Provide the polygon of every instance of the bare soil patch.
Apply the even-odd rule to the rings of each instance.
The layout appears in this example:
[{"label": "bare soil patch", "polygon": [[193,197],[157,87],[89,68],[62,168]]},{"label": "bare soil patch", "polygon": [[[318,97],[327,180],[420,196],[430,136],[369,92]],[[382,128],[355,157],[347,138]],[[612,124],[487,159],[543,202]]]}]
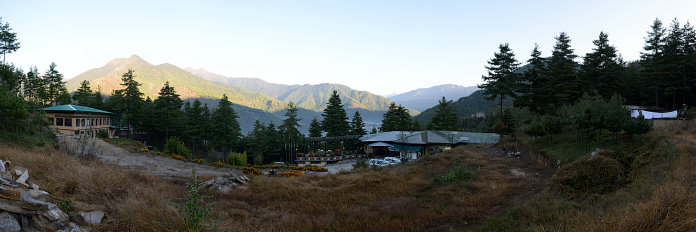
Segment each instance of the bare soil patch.
[{"label": "bare soil patch", "polygon": [[[125,167],[131,170],[145,173],[170,179],[187,180],[191,177],[193,168],[196,168],[197,175],[202,176],[223,176],[231,174],[241,174],[240,170],[212,166],[183,161],[167,157],[156,155],[146,152],[132,152],[117,146],[98,139],[93,139],[95,146],[95,157],[105,162]],[[62,136],[58,138],[62,141],[72,143],[76,141],[69,137]]]}]

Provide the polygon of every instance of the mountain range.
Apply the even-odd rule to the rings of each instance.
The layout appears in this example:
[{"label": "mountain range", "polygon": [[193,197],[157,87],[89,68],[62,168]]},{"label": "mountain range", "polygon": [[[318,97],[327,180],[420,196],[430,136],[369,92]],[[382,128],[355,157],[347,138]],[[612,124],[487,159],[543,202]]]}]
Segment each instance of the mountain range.
[{"label": "mountain range", "polygon": [[[214,108],[223,94],[228,96],[238,114],[243,133],[250,132],[256,119],[265,124],[272,122],[278,125],[282,119],[288,102],[293,102],[299,107],[300,130],[306,133],[309,124],[313,118],[322,119],[320,112],[323,110],[333,89],[338,91],[350,119],[355,111],[359,111],[366,123],[366,130],[380,125],[383,113],[387,110],[392,101],[384,97],[364,91],[355,90],[345,85],[327,83],[312,85],[289,85],[270,83],[258,78],[232,78],[210,72],[203,69],[183,69],[167,63],[156,65],[151,64],[136,55],[126,58],[117,58],[98,68],[91,69],[68,80],[66,86],[70,92],[77,90],[83,80],[89,81],[93,90],[99,89],[104,95],[110,95],[115,90],[122,89],[121,82],[121,75],[129,69],[135,70],[135,80],[142,84],[140,89],[146,97],[155,99],[165,82],[169,81],[183,100],[191,100],[198,99]],[[418,114],[418,110],[411,110],[412,114]]]},{"label": "mountain range", "polygon": [[436,105],[443,96],[448,100],[453,100],[455,101],[463,97],[468,96],[479,88],[476,86],[463,86],[451,84],[445,84],[431,87],[429,88],[422,88],[399,94],[388,97],[388,99],[398,103],[407,108],[423,111]]},{"label": "mountain range", "polygon": [[[492,100],[487,100],[484,95],[482,90],[477,90],[468,96],[464,97],[452,102],[453,106],[456,110],[456,113],[459,118],[462,118],[474,116],[480,113],[486,113],[499,107],[499,98]],[[435,116],[436,110],[436,105],[420,113],[419,115],[415,116],[415,119],[419,121],[423,126],[427,123]],[[503,102],[504,106],[512,104],[512,98],[506,98]]]}]

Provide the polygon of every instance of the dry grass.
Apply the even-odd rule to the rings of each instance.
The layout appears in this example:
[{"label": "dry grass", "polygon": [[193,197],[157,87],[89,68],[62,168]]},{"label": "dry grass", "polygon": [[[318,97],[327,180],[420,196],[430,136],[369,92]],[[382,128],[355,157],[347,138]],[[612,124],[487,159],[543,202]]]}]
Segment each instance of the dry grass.
[{"label": "dry grass", "polygon": [[[213,213],[215,231],[455,231],[472,229],[492,215],[501,213],[520,200],[520,189],[528,188],[529,184],[521,178],[510,174],[510,166],[504,163],[492,162],[481,154],[492,153],[492,149],[486,146],[476,147],[472,146],[423,158],[412,164],[373,169],[356,170],[334,175],[312,175],[288,178],[261,176],[254,177],[247,191],[239,190],[229,194],[222,194],[211,191],[203,191],[210,196],[209,201],[215,202]],[[98,161],[82,161],[49,148],[27,149],[0,145],[0,159],[7,159],[30,170],[30,179],[52,194],[53,202],[68,197],[76,204],[76,210],[104,210],[108,218],[103,225],[95,229],[99,231],[161,231],[184,230],[180,216],[172,204],[174,199],[184,195],[184,183],[132,172]],[[458,165],[466,165],[477,168],[473,178],[448,184],[435,183],[434,179],[445,175],[449,168]]]},{"label": "dry grass", "polygon": [[545,191],[526,203],[512,209],[503,217],[488,221],[484,229],[488,231],[685,231],[696,231],[696,173],[693,169],[696,165],[696,124],[692,121],[655,121],[655,130],[648,135],[649,139],[642,144],[636,144],[632,152],[644,152],[639,161],[648,164],[631,171],[636,175],[632,182],[614,192],[603,194],[589,193],[578,199],[570,199],[555,191]]},{"label": "dry grass", "polygon": [[151,176],[131,172],[115,166],[106,164],[96,161],[81,161],[75,157],[69,156],[46,147],[29,150],[23,148],[0,145],[0,160],[10,160],[14,165],[28,168],[30,173],[30,181],[36,183],[44,190],[49,192],[53,202],[66,198],[71,199],[77,211],[100,210],[104,211],[107,216],[106,221],[100,226],[92,229],[100,231],[160,231],[175,228],[180,224],[176,210],[170,203],[173,198],[182,194],[183,190],[176,185]]},{"label": "dry grass", "polygon": [[[495,208],[508,203],[508,196],[512,194],[517,186],[516,179],[495,165],[487,163],[481,155],[464,149],[458,149],[453,152],[426,157],[420,160],[416,164],[368,170],[347,172],[337,175],[289,178],[256,177],[247,192],[237,192],[230,195],[216,195],[215,199],[224,199],[227,216],[238,219],[235,223],[240,223],[245,226],[242,230],[271,230],[280,228],[293,231],[436,231],[459,230],[465,229],[489,216]],[[447,185],[434,184],[433,179],[443,175],[453,163],[480,166],[473,180]]]}]

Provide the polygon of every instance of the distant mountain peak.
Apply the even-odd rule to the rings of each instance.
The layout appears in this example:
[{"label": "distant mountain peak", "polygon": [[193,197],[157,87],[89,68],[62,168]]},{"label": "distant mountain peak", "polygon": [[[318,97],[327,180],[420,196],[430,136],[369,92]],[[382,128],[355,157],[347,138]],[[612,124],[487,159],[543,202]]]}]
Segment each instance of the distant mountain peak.
[{"label": "distant mountain peak", "polygon": [[478,89],[477,86],[472,86],[466,87],[454,84],[444,84],[425,88],[421,88],[388,97],[389,99],[406,107],[416,109],[422,111],[427,109],[437,104],[440,99],[444,96],[448,100],[453,100],[455,101],[462,97],[468,96],[469,95]]}]

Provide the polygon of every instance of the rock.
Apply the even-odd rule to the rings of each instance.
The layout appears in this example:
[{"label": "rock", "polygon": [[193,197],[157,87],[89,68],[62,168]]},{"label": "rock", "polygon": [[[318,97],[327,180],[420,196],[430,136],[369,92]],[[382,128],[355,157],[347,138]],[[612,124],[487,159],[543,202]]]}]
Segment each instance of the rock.
[{"label": "rock", "polygon": [[11,232],[21,231],[21,228],[18,221],[17,220],[14,216],[7,212],[3,212],[1,213],[0,214],[0,231],[4,231]]},{"label": "rock", "polygon": [[26,168],[17,166],[12,170],[14,170],[14,174],[18,176],[15,182],[27,188],[30,186],[25,182],[29,177],[28,171]]},{"label": "rock", "polygon": [[99,225],[104,217],[104,212],[97,210],[96,211],[86,212],[82,212],[82,211],[78,213],[87,224],[92,225]]}]

